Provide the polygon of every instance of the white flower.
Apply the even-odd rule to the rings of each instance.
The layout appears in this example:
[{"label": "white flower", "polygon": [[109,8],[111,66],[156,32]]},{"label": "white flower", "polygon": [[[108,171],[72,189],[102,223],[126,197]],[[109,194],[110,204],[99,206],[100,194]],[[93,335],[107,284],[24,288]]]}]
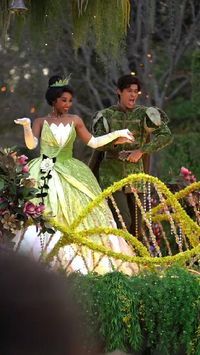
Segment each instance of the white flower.
[{"label": "white flower", "polygon": [[46,158],[42,160],[40,167],[43,173],[44,172],[49,173],[52,169],[54,165],[53,159],[49,158]]}]

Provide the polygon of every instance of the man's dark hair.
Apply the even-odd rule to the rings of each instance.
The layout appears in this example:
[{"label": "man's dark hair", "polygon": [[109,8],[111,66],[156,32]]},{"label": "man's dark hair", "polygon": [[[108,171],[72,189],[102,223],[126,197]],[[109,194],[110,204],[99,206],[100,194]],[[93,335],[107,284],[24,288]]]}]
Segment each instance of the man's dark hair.
[{"label": "man's dark hair", "polygon": [[132,84],[133,86],[133,84],[138,86],[138,91],[142,90],[141,89],[141,86],[138,78],[131,74],[126,74],[128,75],[124,75],[119,78],[117,82],[117,88],[121,91],[122,91],[127,88],[129,88]]}]

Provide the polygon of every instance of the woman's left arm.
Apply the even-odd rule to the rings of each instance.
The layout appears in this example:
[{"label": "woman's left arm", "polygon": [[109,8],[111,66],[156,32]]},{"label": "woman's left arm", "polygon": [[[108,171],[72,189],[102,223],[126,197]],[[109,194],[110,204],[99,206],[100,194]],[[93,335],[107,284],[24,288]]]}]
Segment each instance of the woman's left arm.
[{"label": "woman's left arm", "polygon": [[127,141],[127,143],[133,143],[134,139],[134,138],[130,131],[127,129],[118,130],[98,137],[94,137],[87,129],[84,123],[80,117],[76,116],[74,121],[75,123],[76,131],[78,135],[83,141],[86,144],[92,148],[96,149],[97,148],[105,145],[120,137],[124,137]]}]

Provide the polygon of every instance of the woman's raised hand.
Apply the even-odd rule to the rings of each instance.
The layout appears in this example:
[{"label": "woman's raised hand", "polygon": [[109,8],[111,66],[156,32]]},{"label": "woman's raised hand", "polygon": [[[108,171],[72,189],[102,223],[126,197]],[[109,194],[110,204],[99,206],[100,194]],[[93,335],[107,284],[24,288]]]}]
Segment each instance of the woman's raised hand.
[{"label": "woman's raised hand", "polygon": [[123,144],[132,143],[136,140],[135,139],[133,135],[128,129],[123,129],[125,130],[120,130],[124,133],[123,136],[120,137],[115,140],[114,143],[116,145]]},{"label": "woman's raised hand", "polygon": [[29,118],[23,117],[25,118],[22,118],[14,120],[15,123],[23,126],[26,126],[31,124],[31,122],[30,118]]}]

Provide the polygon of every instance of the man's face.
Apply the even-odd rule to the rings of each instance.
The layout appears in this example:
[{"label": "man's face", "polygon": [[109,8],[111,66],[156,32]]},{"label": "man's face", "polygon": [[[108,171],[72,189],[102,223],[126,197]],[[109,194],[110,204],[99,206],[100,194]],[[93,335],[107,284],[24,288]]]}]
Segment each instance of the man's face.
[{"label": "man's face", "polygon": [[138,97],[139,92],[138,90],[138,86],[135,84],[130,85],[130,87],[126,88],[121,91],[118,88],[117,93],[120,97],[119,102],[121,107],[125,109],[132,109],[135,107],[136,101]]}]

